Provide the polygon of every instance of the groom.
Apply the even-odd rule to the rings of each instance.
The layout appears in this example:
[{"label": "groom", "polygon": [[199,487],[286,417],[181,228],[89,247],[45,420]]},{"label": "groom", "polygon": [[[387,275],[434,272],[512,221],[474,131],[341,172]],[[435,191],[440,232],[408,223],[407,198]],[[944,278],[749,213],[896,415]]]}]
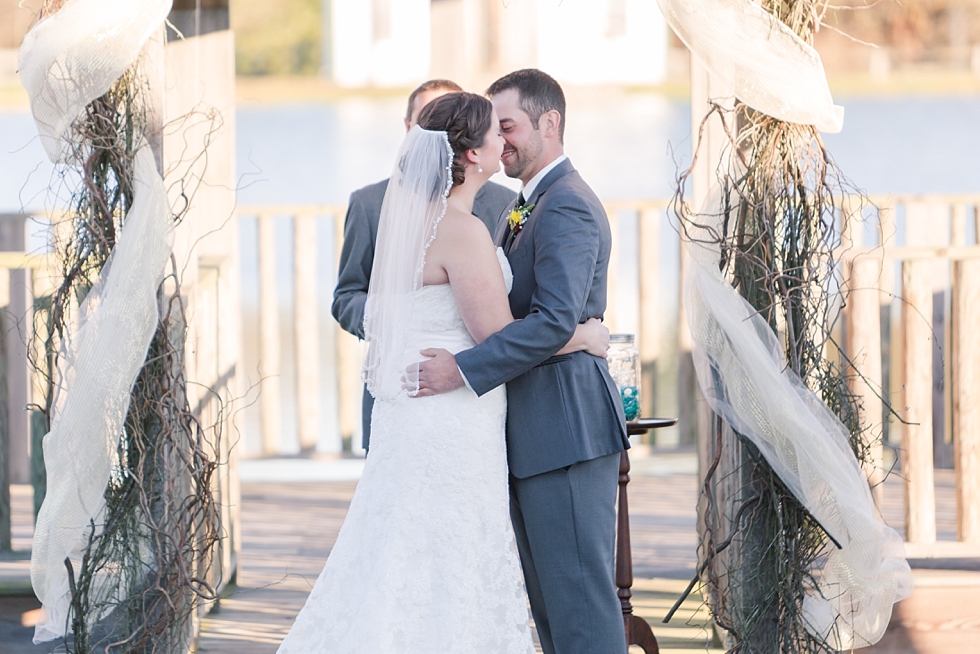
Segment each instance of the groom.
[{"label": "groom", "polygon": [[515,276],[509,302],[516,321],[471,349],[453,355],[441,348],[422,351],[429,359],[420,365],[420,395],[444,393],[468,384],[479,396],[506,382],[508,402],[507,436],[512,518],[535,622],[545,654],[625,654],[626,646],[623,619],[614,581],[615,508],[620,452],[628,446],[622,403],[605,361],[583,352],[554,356],[570,339],[577,324],[604,314],[611,236],[603,206],[563,153],[565,98],[557,81],[537,69],[516,71],[494,82],[487,91],[499,118],[505,145],[501,158],[507,175],[524,182],[515,207],[528,217],[519,228],[502,218],[496,229],[495,242],[504,248]]}]

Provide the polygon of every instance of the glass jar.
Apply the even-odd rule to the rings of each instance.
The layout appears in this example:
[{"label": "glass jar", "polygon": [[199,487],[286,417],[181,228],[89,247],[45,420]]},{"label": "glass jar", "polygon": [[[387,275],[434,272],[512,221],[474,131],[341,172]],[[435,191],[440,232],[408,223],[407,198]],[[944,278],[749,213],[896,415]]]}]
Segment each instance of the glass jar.
[{"label": "glass jar", "polygon": [[623,405],[626,420],[634,420],[640,417],[640,393],[641,367],[639,353],[635,345],[633,334],[611,334],[607,360],[610,373],[618,388]]}]

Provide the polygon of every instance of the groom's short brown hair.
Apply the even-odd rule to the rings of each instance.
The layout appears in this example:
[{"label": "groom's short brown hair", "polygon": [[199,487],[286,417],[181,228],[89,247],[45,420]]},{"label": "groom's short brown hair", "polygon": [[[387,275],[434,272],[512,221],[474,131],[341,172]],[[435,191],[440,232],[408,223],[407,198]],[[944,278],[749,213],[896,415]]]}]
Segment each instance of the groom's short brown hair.
[{"label": "groom's short brown hair", "polygon": [[406,120],[411,121],[414,103],[417,97],[422,93],[439,90],[444,90],[448,92],[462,92],[463,90],[460,86],[451,80],[441,79],[433,79],[425,82],[415,89],[409,96],[407,106]]},{"label": "groom's short brown hair", "polygon": [[492,96],[511,89],[516,89],[519,95],[521,108],[529,117],[535,129],[538,129],[538,122],[541,116],[546,112],[554,110],[560,114],[559,133],[560,140],[563,144],[566,106],[564,93],[556,80],[549,75],[538,69],[523,69],[508,74],[494,82],[486,91],[487,96]]}]

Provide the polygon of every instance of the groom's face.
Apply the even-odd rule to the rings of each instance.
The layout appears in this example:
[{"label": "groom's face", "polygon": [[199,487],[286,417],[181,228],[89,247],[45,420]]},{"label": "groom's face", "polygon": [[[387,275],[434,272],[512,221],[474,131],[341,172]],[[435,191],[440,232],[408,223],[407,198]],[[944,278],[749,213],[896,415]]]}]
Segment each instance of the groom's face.
[{"label": "groom's face", "polygon": [[529,116],[520,107],[520,95],[516,89],[509,89],[495,95],[491,99],[494,108],[500,119],[500,130],[505,142],[503,153],[501,157],[505,173],[508,177],[521,179],[526,184],[541,167],[541,160],[544,147],[541,131],[535,128]]}]

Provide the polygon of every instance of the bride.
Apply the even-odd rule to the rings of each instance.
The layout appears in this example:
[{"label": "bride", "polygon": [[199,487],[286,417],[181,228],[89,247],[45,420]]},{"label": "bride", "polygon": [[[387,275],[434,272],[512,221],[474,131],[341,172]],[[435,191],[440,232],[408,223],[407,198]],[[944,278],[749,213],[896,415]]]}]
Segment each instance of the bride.
[{"label": "bride", "polygon": [[[365,320],[365,333],[370,345],[364,374],[376,401],[372,419],[372,448],[338,539],[306,603],[279,649],[280,654],[340,653],[441,654],[470,652],[509,654],[533,652],[524,585],[508,511],[508,476],[505,447],[506,394],[502,386],[479,398],[466,386],[447,394],[416,399],[417,359],[424,348],[439,347],[454,353],[472,346],[512,321],[507,295],[512,281],[509,265],[472,209],[475,193],[498,168],[503,146],[496,116],[488,99],[469,93],[452,93],[438,98],[425,107],[400,148],[382,208]],[[609,333],[595,320],[580,326],[563,352],[582,350],[604,357]]]}]

